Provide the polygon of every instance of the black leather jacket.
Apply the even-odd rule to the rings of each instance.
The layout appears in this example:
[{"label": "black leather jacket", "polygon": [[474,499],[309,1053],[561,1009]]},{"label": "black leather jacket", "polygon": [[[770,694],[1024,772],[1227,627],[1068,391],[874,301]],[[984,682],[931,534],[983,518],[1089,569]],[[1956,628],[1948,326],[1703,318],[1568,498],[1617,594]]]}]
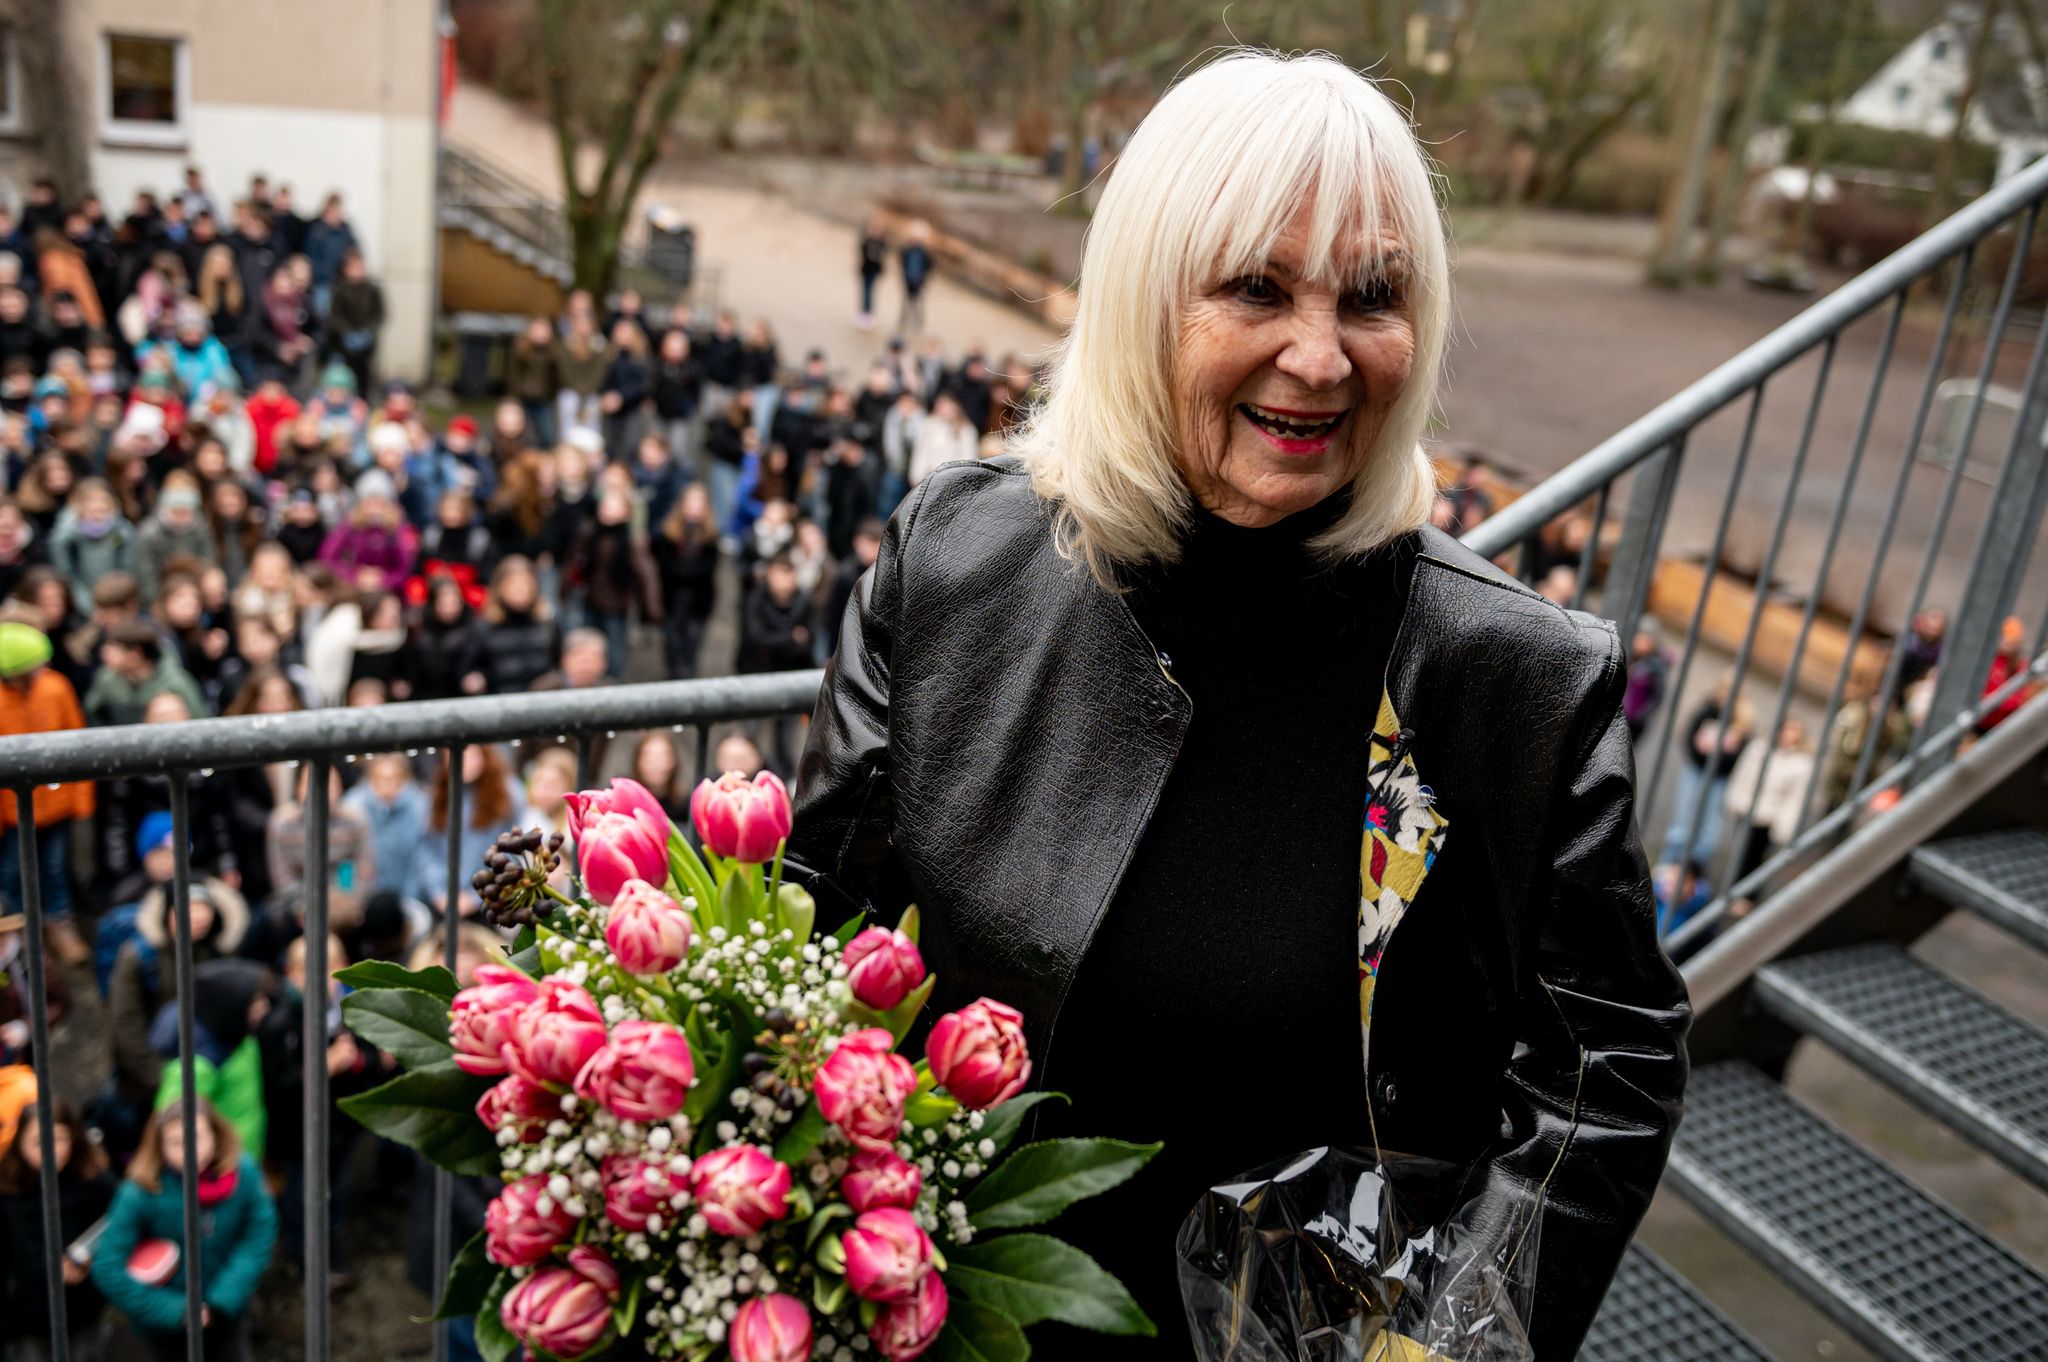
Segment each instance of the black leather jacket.
[{"label": "black leather jacket", "polygon": [[[1690,1013],[1682,982],[1655,941],[1653,899],[1633,821],[1633,754],[1620,703],[1627,675],[1613,625],[1549,603],[1442,533],[1426,527],[1402,545],[1411,581],[1384,686],[1449,832],[1381,964],[1370,1032],[1370,1100],[1381,1147],[1468,1161],[1481,1208],[1513,1206],[1545,1180],[1533,1333],[1540,1359],[1573,1356],[1656,1185],[1679,1114]],[[1048,510],[1013,459],[943,466],[918,487],[891,521],[880,557],[851,600],[801,761],[791,854],[830,911],[868,910],[889,923],[906,902],[921,906],[923,955],[940,978],[933,1014],[987,993],[1022,1009],[1035,1055],[1085,1040],[1057,1034],[1059,1007],[1172,768],[1192,705],[1125,605],[1053,549]]]}]

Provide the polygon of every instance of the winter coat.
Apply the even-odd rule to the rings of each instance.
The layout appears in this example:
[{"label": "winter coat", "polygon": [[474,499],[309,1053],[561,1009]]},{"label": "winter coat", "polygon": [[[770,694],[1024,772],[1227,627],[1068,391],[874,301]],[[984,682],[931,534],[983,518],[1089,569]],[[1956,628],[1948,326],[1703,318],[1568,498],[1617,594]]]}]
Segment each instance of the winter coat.
[{"label": "winter coat", "polygon": [[144,521],[137,535],[133,555],[133,572],[144,602],[155,602],[167,564],[180,557],[197,559],[207,564],[218,564],[218,553],[211,529],[203,519],[195,516],[191,523],[183,529],[173,529],[155,514]]},{"label": "winter coat", "polygon": [[[0,1338],[47,1341],[49,1329],[48,1284],[40,1192],[33,1180],[23,1194],[0,1196],[0,1285],[4,1285],[4,1311],[0,1311]],[[60,1243],[67,1247],[106,1215],[118,1185],[111,1173],[103,1171],[89,1178],[77,1177],[68,1166],[58,1177]],[[100,1318],[106,1302],[91,1278],[64,1289],[67,1326],[74,1336]],[[73,1159],[81,1157],[81,1151],[73,1150]]]},{"label": "winter coat", "polygon": [[419,539],[418,532],[407,523],[391,528],[378,526],[343,524],[330,532],[320,550],[319,558],[352,584],[363,569],[373,569],[378,575],[378,585],[381,590],[397,591],[411,573],[417,559]]},{"label": "winter coat", "polygon": [[486,623],[483,629],[485,671],[490,692],[494,694],[521,693],[529,689],[534,680],[553,670],[559,663],[561,648],[560,629],[554,620],[537,618],[530,614],[506,611],[502,620]]},{"label": "winter coat", "polygon": [[198,685],[167,648],[160,656],[151,676],[140,682],[131,682],[109,666],[101,668],[84,700],[84,708],[89,721],[95,726],[139,723],[150,700],[164,691],[174,692],[184,699],[194,717],[206,717],[210,714]]},{"label": "winter coat", "polygon": [[[77,695],[70,682],[54,669],[45,666],[34,675],[25,691],[12,686],[0,686],[0,736],[55,732],[82,729],[87,725]],[[95,808],[94,785],[90,781],[36,786],[32,796],[35,826],[45,829],[66,820],[91,817]],[[0,791],[0,830],[12,829],[18,822],[17,797],[12,790]]]},{"label": "winter coat", "polygon": [[408,649],[415,699],[447,699],[464,694],[461,684],[464,677],[483,668],[483,634],[475,620],[466,614],[452,626],[429,619],[413,628]]},{"label": "winter coat", "polygon": [[[183,1245],[183,1196],[180,1176],[166,1170],[154,1193],[133,1181],[124,1182],[115,1196],[93,1263],[92,1279],[109,1301],[147,1335],[173,1334],[182,1329],[185,1318],[185,1256],[166,1284],[145,1285],[129,1275],[125,1266],[138,1244],[164,1238]],[[277,1216],[257,1161],[245,1152],[233,1171],[233,1185],[223,1198],[201,1206],[199,1259],[203,1302],[217,1314],[235,1317],[243,1315],[276,1247]],[[219,1183],[202,1180],[202,1191]]]},{"label": "winter coat", "polygon": [[588,609],[595,615],[616,617],[628,615],[637,604],[643,618],[652,624],[662,618],[659,579],[644,535],[635,533],[627,524],[607,525],[593,524],[588,526],[567,566],[568,581],[581,587]]},{"label": "winter coat", "polygon": [[402,787],[396,799],[388,803],[380,799],[367,780],[345,794],[341,806],[361,818],[368,827],[370,856],[375,870],[369,892],[391,891],[410,898],[425,898],[425,885],[418,877],[417,849],[430,815],[430,803],[426,792],[414,782]]},{"label": "winter coat", "polygon": [[[115,1090],[124,1100],[138,1107],[152,1102],[159,1089],[165,1064],[150,1040],[151,1026],[164,1003],[177,997],[173,942],[167,919],[168,885],[152,885],[139,901],[134,919],[135,936],[120,947],[108,986],[107,1015]],[[222,882],[209,878],[202,882],[207,900],[215,906],[216,926],[193,944],[194,965],[233,954],[249,926],[246,900]]]}]

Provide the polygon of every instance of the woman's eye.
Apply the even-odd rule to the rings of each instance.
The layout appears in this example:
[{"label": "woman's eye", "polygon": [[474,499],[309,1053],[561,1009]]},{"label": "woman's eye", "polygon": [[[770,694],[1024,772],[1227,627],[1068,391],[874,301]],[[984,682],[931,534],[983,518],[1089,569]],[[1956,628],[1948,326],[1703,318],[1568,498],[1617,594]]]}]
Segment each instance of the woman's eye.
[{"label": "woman's eye", "polygon": [[1247,276],[1233,282],[1231,289],[1240,300],[1263,305],[1279,301],[1279,291],[1270,279],[1263,276]]},{"label": "woman's eye", "polygon": [[1390,282],[1377,281],[1363,288],[1352,291],[1345,296],[1344,305],[1354,311],[1377,312],[1386,310],[1398,305],[1398,295]]}]

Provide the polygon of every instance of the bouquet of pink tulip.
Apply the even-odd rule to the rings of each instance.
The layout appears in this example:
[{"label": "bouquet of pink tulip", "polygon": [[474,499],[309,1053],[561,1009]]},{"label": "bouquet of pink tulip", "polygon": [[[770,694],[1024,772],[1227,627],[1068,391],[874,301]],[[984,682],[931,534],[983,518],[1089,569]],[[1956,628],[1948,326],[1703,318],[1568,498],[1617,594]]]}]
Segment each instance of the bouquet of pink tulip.
[{"label": "bouquet of pink tulip", "polygon": [[503,1176],[480,1233],[456,1255],[436,1319],[475,1315],[477,1343],[488,1362],[526,1354],[568,1360],[630,1349],[665,1359],[796,1362],[800,1359],[1026,1359],[1025,1326],[1049,1318],[1108,1333],[1151,1334],[1154,1327],[1120,1284],[1078,1249],[1044,1233],[1017,1233],[1129,1178],[1159,1147],[1102,1139],[1049,1140],[1007,1152],[1030,1106],[1052,1094],[1022,1091],[1032,1069],[1018,1012],[986,997],[936,1020],[918,1063],[895,1052],[935,985],[919,954],[916,909],[895,926],[814,935],[811,896],[781,878],[791,805],[780,780],[731,773],[698,786],[690,805],[701,854],[635,781],[569,796],[576,894],[550,883],[564,845],[531,832],[507,834],[472,881],[492,922],[524,924],[508,965],[483,965],[467,989],[439,966],[414,973],[374,961],[344,971],[346,1016],[359,1035],[396,1055],[407,1071],[342,1105],[358,1121],[458,1173]]}]

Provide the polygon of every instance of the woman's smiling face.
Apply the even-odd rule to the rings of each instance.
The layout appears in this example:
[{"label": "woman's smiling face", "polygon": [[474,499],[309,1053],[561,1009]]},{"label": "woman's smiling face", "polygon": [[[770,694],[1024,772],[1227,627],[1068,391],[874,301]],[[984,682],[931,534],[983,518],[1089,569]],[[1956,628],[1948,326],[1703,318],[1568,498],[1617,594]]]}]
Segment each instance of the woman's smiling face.
[{"label": "woman's smiling face", "polygon": [[1369,285],[1357,285],[1367,255],[1364,241],[1352,243],[1350,259],[1338,255],[1340,285],[1305,277],[1311,205],[1304,205],[1260,268],[1220,272],[1202,282],[1182,310],[1175,393],[1179,470],[1203,508],[1236,524],[1259,528],[1314,505],[1354,480],[1377,439],[1388,411],[1408,383],[1415,357],[1415,329],[1406,294],[1405,249],[1386,228],[1377,243],[1382,275]]}]

